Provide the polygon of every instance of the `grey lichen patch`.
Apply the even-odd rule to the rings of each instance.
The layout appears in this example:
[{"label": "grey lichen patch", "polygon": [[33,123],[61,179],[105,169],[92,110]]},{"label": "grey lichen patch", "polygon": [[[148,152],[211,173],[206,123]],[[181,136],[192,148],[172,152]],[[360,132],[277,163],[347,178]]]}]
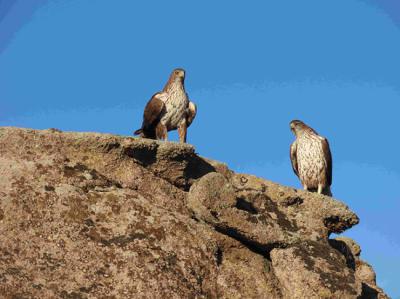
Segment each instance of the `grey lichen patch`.
[{"label": "grey lichen patch", "polygon": [[120,197],[115,194],[111,193],[107,193],[105,196],[106,201],[107,205],[112,206],[119,203],[121,201]]},{"label": "grey lichen patch", "polygon": [[108,239],[101,239],[100,242],[106,246],[109,246],[113,244],[123,247],[136,240],[141,240],[146,238],[147,237],[145,234],[141,233],[130,233],[132,234],[121,236],[117,236],[107,240]]},{"label": "grey lichen patch", "polygon": [[55,190],[54,186],[49,185],[45,185],[44,188],[45,191],[51,192],[55,191]]},{"label": "grey lichen patch", "polygon": [[67,212],[65,212],[65,219],[71,222],[80,223],[82,223],[89,215],[88,207],[87,203],[83,200],[83,198],[73,196],[69,198],[68,203],[69,208]]},{"label": "grey lichen patch", "polygon": [[258,191],[248,190],[250,191],[240,192],[241,196],[246,198],[247,206],[251,205],[253,208],[253,214],[258,214],[257,218],[265,224],[269,222],[277,222],[280,226],[285,228],[285,230],[293,232],[298,231],[299,229],[294,221],[289,220],[285,213],[278,208],[278,204],[274,201],[266,194]]},{"label": "grey lichen patch", "polygon": [[351,217],[344,217],[337,215],[332,215],[327,217],[323,219],[324,224],[328,229],[330,233],[341,233],[346,230],[359,223],[359,218],[355,215],[351,215]]},{"label": "grey lichen patch", "polygon": [[283,200],[281,204],[287,207],[292,206],[298,206],[302,204],[303,204],[304,200],[300,197],[296,196],[288,196]]},{"label": "grey lichen patch", "polygon": [[64,175],[67,177],[71,177],[75,176],[80,175],[84,172],[88,170],[87,166],[84,165],[80,163],[77,163],[77,164],[73,166],[65,165],[64,168]]},{"label": "grey lichen patch", "polygon": [[[352,293],[353,291],[353,285],[355,282],[354,272],[349,270],[345,280],[342,274],[343,270],[346,265],[344,258],[337,253],[328,249],[330,247],[319,242],[311,241],[307,241],[303,243],[293,247],[295,255],[301,257],[307,269],[319,275],[325,286],[334,292],[340,290],[346,290]],[[324,261],[327,264],[322,268],[316,264],[319,259]],[[356,295],[356,291],[352,294]]]}]

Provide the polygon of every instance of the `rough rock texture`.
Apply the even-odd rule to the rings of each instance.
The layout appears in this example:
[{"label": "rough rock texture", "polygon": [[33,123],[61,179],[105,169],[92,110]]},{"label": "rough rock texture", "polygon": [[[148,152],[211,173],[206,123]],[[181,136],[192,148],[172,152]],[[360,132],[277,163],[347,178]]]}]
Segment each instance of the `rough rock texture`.
[{"label": "rough rock texture", "polygon": [[0,298],[7,298],[316,298],[387,298],[383,291],[376,286],[374,273],[371,267],[360,259],[360,248],[354,241],[345,238],[329,239],[330,232],[340,233],[358,223],[358,218],[346,205],[332,198],[282,186],[253,176],[233,173],[223,164],[196,156],[193,146],[92,133],[66,133],[53,129],[42,131],[12,128],[0,128]]},{"label": "rough rock texture", "polygon": [[355,271],[355,275],[358,280],[362,282],[362,287],[363,293],[366,298],[389,298],[384,294],[383,290],[376,285],[376,276],[375,272],[371,266],[360,258],[361,250],[360,246],[353,240],[349,238],[345,237],[339,237],[333,240],[329,240],[331,246],[340,251],[345,257],[348,265]]}]

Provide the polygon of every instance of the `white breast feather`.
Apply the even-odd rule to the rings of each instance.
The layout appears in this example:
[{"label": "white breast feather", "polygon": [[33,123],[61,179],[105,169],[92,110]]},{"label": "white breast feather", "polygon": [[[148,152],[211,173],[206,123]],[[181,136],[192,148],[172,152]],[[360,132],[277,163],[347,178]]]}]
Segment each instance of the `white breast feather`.
[{"label": "white breast feather", "polygon": [[189,102],[188,98],[186,93],[180,84],[174,84],[168,91],[168,97],[165,103],[165,112],[162,118],[161,117],[161,122],[167,126],[168,130],[173,130],[177,128],[180,123],[186,119],[186,110],[188,106]]},{"label": "white breast feather", "polygon": [[298,168],[299,174],[301,181],[306,183],[309,188],[317,188],[322,178],[321,177],[322,172],[326,166],[324,165],[324,161],[322,145],[319,139],[315,138],[311,138],[308,136],[302,136],[299,141],[297,145],[297,154]]}]

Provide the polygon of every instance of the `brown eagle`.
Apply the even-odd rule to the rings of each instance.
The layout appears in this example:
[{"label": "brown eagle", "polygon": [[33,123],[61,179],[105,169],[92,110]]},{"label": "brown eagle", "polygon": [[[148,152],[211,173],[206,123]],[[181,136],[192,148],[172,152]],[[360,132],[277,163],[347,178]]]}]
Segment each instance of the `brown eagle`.
[{"label": "brown eagle", "polygon": [[187,133],[187,129],[193,121],[197,112],[197,108],[195,104],[189,100],[184,87],[185,72],[183,69],[177,68],[171,74],[162,92],[155,93],[145,106],[143,120],[141,128],[135,131],[134,134],[146,138],[167,140],[167,132],[169,131],[178,129],[178,131],[180,142],[186,142]]},{"label": "brown eagle", "polygon": [[291,144],[290,151],[290,156],[293,170],[300,180],[305,190],[314,191],[327,195],[332,196],[330,188],[332,181],[332,159],[329,144],[327,139],[321,136],[314,130],[299,120],[294,120],[290,122],[290,127],[297,139]]}]

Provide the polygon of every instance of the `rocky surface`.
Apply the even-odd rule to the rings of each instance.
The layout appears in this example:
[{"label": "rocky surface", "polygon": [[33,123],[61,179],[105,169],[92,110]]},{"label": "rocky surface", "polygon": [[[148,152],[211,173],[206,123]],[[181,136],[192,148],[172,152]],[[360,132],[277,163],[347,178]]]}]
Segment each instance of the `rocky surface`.
[{"label": "rocky surface", "polygon": [[233,173],[223,164],[199,157],[192,146],[94,133],[67,133],[53,129],[41,131],[12,128],[0,128],[0,290],[1,298],[63,298],[67,299],[92,298],[388,298],[376,285],[375,273],[369,265],[360,259],[360,248],[354,241],[346,238],[328,239],[331,232],[340,233],[358,223],[358,217],[343,203],[328,197],[286,187],[249,175]]}]

